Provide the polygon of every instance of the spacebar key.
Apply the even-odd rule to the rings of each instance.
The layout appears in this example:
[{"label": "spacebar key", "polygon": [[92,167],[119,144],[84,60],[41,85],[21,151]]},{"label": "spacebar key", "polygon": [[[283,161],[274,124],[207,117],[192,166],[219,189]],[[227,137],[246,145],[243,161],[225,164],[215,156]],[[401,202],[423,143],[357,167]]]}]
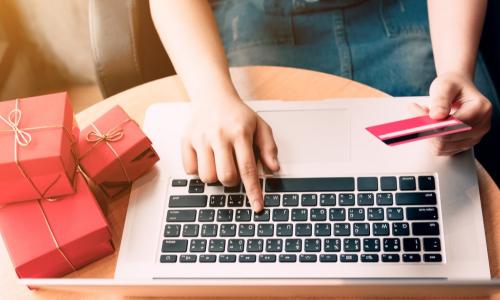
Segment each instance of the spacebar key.
[{"label": "spacebar key", "polygon": [[174,195],[170,197],[169,203],[169,207],[205,207],[207,204],[207,195]]},{"label": "spacebar key", "polygon": [[266,181],[265,191],[270,193],[275,192],[317,192],[340,191],[354,191],[355,183],[354,177],[321,177],[319,178],[268,178]]}]

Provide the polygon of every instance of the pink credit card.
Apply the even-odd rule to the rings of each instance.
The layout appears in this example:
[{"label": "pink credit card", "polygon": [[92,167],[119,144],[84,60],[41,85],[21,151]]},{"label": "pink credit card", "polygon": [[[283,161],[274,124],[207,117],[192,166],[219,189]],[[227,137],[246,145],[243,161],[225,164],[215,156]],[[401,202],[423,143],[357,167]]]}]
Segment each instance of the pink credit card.
[{"label": "pink credit card", "polygon": [[432,119],[428,116],[422,116],[383,124],[365,128],[367,130],[387,145],[392,146],[428,138],[442,136],[451,134],[470,130],[471,127],[456,118],[452,116],[442,120],[436,120]]}]

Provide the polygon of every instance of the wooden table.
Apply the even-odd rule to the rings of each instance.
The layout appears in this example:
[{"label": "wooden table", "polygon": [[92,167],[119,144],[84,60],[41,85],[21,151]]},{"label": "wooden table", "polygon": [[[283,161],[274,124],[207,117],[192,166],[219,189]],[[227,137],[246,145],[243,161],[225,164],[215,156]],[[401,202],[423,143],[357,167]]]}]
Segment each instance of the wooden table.
[{"label": "wooden table", "polygon": [[[272,99],[301,100],[305,99],[318,100],[329,98],[369,97],[382,97],[387,95],[380,91],[359,83],[339,77],[322,73],[291,68],[273,67],[245,67],[232,69],[231,74],[236,87],[243,99]],[[77,115],[77,119],[82,127],[113,106],[119,103],[137,122],[142,123],[145,111],[150,104],[163,101],[187,101],[188,97],[182,84],[176,75],[139,86],[116,95],[85,110]],[[481,165],[477,163],[477,168],[484,213],[491,270],[493,276],[497,277],[500,273],[500,197],[500,193],[496,185]],[[87,295],[49,291],[30,292],[23,286],[16,284],[16,277],[4,247],[0,245],[0,299],[109,299],[109,296],[96,297],[95,295]],[[128,201],[128,194],[113,200],[108,199],[98,191],[96,195],[103,207],[111,226],[115,245],[119,247]],[[113,278],[117,257],[116,253],[69,275],[70,278]]]}]

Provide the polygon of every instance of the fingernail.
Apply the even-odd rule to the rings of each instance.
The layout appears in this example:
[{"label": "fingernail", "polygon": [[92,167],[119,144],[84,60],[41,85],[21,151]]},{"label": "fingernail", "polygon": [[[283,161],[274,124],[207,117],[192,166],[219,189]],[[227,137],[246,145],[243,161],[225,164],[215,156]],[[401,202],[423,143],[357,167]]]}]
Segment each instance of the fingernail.
[{"label": "fingernail", "polygon": [[277,156],[273,157],[273,162],[276,169],[279,169],[280,167],[280,165],[277,157],[275,157]]}]

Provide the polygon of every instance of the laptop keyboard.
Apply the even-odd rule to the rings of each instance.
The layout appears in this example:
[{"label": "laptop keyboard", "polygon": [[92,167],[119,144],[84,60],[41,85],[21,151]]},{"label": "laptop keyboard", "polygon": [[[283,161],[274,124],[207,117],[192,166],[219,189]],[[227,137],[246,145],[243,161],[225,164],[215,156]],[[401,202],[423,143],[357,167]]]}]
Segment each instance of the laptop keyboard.
[{"label": "laptop keyboard", "polygon": [[441,223],[434,176],[418,176],[346,177],[300,178],[261,178],[264,195],[264,210],[258,214],[252,212],[242,184],[235,187],[223,187],[220,183],[204,184],[200,179],[172,179],[170,188],[159,258],[160,263],[368,263],[412,263],[416,264],[443,263]]}]

